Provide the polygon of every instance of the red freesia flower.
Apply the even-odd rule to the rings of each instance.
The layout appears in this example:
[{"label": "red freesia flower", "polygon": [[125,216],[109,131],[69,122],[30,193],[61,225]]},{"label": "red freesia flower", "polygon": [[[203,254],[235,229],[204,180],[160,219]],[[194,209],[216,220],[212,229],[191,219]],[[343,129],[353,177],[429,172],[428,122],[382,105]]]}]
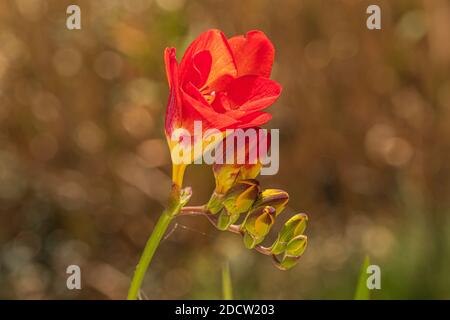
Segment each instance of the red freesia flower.
[{"label": "red freesia flower", "polygon": [[274,59],[274,49],[272,44],[262,31],[250,31],[244,36],[240,35],[227,39],[221,31],[213,29],[201,34],[187,49],[180,63],[177,62],[174,48],[166,48],[165,53],[166,71],[170,89],[165,126],[166,134],[169,138],[172,131],[178,128],[183,128],[192,132],[194,121],[198,120],[202,121],[203,130],[214,128],[222,131],[229,128],[247,128],[259,126],[271,120],[271,114],[261,111],[274,103],[281,93],[281,86],[276,82],[269,79]]}]

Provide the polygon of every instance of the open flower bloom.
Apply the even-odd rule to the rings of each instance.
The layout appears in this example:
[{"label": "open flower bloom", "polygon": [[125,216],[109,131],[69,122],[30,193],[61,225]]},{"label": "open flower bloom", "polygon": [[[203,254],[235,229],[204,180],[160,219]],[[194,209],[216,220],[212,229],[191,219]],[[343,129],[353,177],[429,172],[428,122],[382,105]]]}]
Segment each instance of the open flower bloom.
[{"label": "open flower bloom", "polygon": [[247,128],[259,126],[271,120],[271,114],[261,111],[274,103],[281,93],[281,86],[276,82],[269,79],[274,59],[274,49],[272,44],[265,34],[260,31],[249,31],[246,36],[240,35],[227,39],[221,31],[213,29],[201,34],[187,49],[179,65],[176,59],[174,48],[166,48],[165,53],[166,72],[170,88],[170,92],[166,115],[165,130],[170,146],[173,131],[182,128],[193,134],[194,128],[194,121],[201,121],[203,132],[209,129],[216,129],[222,131],[231,128]]}]

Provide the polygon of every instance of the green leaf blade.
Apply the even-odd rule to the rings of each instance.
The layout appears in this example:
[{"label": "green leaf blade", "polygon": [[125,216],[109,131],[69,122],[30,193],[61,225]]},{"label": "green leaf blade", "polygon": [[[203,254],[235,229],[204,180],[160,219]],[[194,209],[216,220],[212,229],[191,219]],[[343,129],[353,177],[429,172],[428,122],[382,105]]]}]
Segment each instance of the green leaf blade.
[{"label": "green leaf blade", "polygon": [[233,300],[233,291],[231,277],[229,264],[228,262],[223,265],[222,270],[222,285],[223,299],[226,300]]},{"label": "green leaf blade", "polygon": [[354,299],[355,300],[370,300],[370,291],[368,287],[367,286],[367,280],[368,278],[367,269],[370,264],[370,261],[369,256],[366,256],[361,267],[358,281],[355,292]]}]

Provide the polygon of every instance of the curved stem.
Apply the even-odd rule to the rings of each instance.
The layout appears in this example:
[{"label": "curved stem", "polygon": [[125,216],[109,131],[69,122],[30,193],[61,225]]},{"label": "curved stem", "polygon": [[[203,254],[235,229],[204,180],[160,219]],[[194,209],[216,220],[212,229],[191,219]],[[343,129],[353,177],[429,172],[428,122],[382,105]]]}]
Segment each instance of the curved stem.
[{"label": "curved stem", "polygon": [[180,212],[185,200],[187,201],[190,196],[186,199],[183,199],[183,194],[181,189],[184,173],[186,166],[182,164],[183,165],[172,165],[172,178],[173,182],[168,205],[159,218],[147,242],[133,276],[130,286],[127,298],[129,300],[135,300],[138,298],[141,286],[148,268],[156,250],[170,223],[175,216]]},{"label": "curved stem", "polygon": [[156,224],[150,237],[147,242],[138,264],[135,271],[129,290],[127,300],[136,300],[138,297],[139,291],[145,276],[145,274],[156,250],[172,219],[174,215],[166,211],[164,211]]}]

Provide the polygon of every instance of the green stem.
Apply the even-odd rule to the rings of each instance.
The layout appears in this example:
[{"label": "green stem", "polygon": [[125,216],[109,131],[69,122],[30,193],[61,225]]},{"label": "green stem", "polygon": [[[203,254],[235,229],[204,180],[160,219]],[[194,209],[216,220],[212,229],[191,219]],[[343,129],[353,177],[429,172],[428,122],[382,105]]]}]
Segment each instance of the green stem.
[{"label": "green stem", "polygon": [[161,215],[156,225],[155,226],[151,235],[147,242],[138,264],[135,271],[129,290],[127,300],[136,300],[147,270],[154,254],[171,221],[175,215],[173,212],[168,212],[166,209]]},{"label": "green stem", "polygon": [[128,293],[127,300],[135,300],[139,297],[139,292],[147,270],[150,264],[156,250],[170,223],[175,216],[179,213],[181,209],[187,202],[191,196],[191,192],[190,188],[182,190],[183,177],[186,165],[172,165],[172,186],[167,207],[160,216],[147,242],[132,279]]}]

